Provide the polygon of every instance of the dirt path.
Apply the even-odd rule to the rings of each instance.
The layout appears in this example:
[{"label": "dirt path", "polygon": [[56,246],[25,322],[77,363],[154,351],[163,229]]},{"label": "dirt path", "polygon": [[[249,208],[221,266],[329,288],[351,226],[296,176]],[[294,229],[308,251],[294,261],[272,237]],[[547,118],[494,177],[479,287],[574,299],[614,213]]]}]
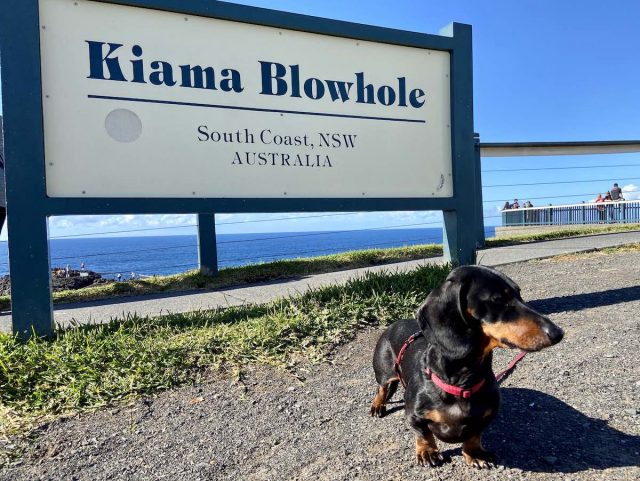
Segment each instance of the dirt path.
[{"label": "dirt path", "polygon": [[[523,297],[558,322],[566,331],[565,341],[552,348],[527,357],[502,388],[502,412],[485,436],[485,445],[497,453],[505,467],[479,472],[464,465],[458,445],[442,445],[453,457],[452,463],[436,469],[418,467],[414,463],[414,439],[403,418],[401,394],[390,415],[382,419],[371,419],[367,413],[375,389],[370,358],[379,330],[360,333],[354,341],[336,350],[327,363],[316,366],[299,365],[294,375],[267,368],[245,369],[240,383],[221,378],[196,387],[173,390],[126,408],[110,409],[57,422],[43,428],[30,453],[18,465],[0,472],[1,479],[94,480],[118,479],[217,480],[458,480],[487,479],[640,480],[640,369],[637,362],[640,343],[640,252],[609,255],[592,255],[557,261],[537,261],[500,267],[523,287]],[[495,370],[501,369],[514,354],[513,350],[496,355]]]}]

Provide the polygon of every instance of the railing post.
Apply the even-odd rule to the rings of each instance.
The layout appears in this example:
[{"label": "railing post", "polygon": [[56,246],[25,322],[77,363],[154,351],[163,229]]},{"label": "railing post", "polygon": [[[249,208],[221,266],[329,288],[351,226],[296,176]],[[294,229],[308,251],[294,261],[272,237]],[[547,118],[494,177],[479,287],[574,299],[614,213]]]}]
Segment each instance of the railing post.
[{"label": "railing post", "polygon": [[475,199],[476,221],[476,245],[479,249],[485,246],[485,234],[483,212],[481,169],[480,142],[480,136],[478,133],[474,133],[475,153],[475,178],[474,182],[475,186]]},{"label": "railing post", "polygon": [[215,276],[218,272],[217,249],[216,239],[215,222],[215,214],[206,214],[198,213],[198,249],[199,269],[202,274],[210,276]]}]

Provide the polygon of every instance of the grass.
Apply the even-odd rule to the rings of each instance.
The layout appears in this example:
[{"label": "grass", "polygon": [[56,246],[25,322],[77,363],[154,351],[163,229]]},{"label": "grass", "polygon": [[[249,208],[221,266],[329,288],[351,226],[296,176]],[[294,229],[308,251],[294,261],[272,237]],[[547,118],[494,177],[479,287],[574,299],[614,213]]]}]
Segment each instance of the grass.
[{"label": "grass", "polygon": [[302,295],[279,300],[262,305],[253,305],[151,318],[131,316],[124,320],[97,326],[84,326],[58,332],[49,340],[33,337],[24,343],[11,336],[0,334],[0,437],[23,434],[44,419],[84,410],[95,409],[173,387],[197,382],[211,369],[257,363],[285,367],[300,357],[313,361],[320,361],[331,347],[352,338],[357,330],[364,326],[380,326],[398,318],[410,316],[431,289],[442,282],[450,270],[450,266],[425,266],[408,273],[390,273],[368,274],[342,285],[321,288]]},{"label": "grass", "polygon": [[639,224],[623,224],[621,225],[601,226],[590,229],[570,229],[546,232],[534,234],[527,234],[512,236],[501,238],[491,238],[486,240],[486,247],[496,247],[530,242],[586,236],[590,235],[632,231],[636,231],[640,229]]},{"label": "grass", "polygon": [[606,256],[608,255],[622,253],[636,253],[640,252],[640,243],[633,243],[635,244],[630,244],[612,247],[599,248],[591,251],[574,253],[563,254],[549,258],[537,260],[537,262],[561,262],[577,260],[581,259]]},{"label": "grass", "polygon": [[[266,263],[221,269],[216,277],[205,276],[197,271],[193,271],[167,276],[158,276],[130,281],[94,286],[76,290],[61,291],[53,293],[53,303],[81,302],[127,296],[136,296],[155,293],[200,290],[208,290],[280,279],[298,277],[316,274],[432,257],[442,255],[442,245],[426,244],[415,246],[394,248],[353,251],[337,254],[317,257],[275,261]],[[8,309],[10,305],[10,296],[0,296],[0,309]]]}]

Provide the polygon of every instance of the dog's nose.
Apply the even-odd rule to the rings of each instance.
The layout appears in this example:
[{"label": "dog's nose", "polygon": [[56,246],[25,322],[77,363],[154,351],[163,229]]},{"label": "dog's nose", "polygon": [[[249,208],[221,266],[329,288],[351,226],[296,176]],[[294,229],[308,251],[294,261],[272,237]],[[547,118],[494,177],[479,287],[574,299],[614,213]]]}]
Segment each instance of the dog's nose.
[{"label": "dog's nose", "polygon": [[553,344],[556,344],[561,341],[564,335],[564,331],[554,323],[550,322],[544,326],[543,330]]}]

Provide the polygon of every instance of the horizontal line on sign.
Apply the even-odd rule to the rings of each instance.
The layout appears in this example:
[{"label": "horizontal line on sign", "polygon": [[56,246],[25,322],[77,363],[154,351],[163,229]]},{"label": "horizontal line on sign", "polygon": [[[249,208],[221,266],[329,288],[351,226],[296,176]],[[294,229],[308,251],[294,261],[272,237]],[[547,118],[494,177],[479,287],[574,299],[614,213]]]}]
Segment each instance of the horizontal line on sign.
[{"label": "horizontal line on sign", "polygon": [[196,103],[190,102],[173,101],[154,99],[149,99],[95,95],[89,94],[88,98],[96,99],[124,101],[147,103],[153,103],[171,105],[178,105],[196,107],[212,108],[261,112],[283,113],[299,115],[321,116],[330,117],[349,118],[371,120],[375,120],[399,122],[420,123],[426,123],[425,120],[410,119],[353,115],[316,112],[299,111],[270,109],[266,109],[251,107],[232,106],[215,104]]}]

